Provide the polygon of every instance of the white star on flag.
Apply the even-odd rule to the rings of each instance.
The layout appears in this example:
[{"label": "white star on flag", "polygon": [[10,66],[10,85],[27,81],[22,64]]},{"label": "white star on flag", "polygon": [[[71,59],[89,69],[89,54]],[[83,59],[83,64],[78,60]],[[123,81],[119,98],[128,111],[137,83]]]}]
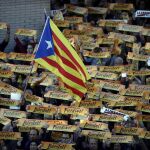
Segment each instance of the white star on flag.
[{"label": "white star on flag", "polygon": [[53,48],[52,47],[51,41],[49,41],[45,40],[45,41],[47,44],[47,49]]}]

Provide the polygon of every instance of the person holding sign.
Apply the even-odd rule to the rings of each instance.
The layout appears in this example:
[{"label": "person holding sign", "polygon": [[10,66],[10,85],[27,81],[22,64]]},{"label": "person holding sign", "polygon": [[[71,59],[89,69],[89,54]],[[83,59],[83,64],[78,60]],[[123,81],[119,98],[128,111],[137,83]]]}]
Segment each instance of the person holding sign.
[{"label": "person holding sign", "polygon": [[0,44],[0,52],[4,52],[5,49],[9,42],[10,36],[10,26],[11,25],[7,24],[7,28],[5,29],[7,29],[6,34],[4,39]]}]

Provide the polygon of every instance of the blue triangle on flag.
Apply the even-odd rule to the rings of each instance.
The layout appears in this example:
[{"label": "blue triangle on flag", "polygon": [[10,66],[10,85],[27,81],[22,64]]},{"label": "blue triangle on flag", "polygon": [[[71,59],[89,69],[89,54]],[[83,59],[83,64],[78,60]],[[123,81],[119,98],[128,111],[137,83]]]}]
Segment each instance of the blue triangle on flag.
[{"label": "blue triangle on flag", "polygon": [[48,16],[47,19],[45,23],[44,29],[41,36],[37,51],[35,55],[35,59],[47,57],[53,55],[54,55],[54,45],[52,37],[52,32],[50,26],[50,20]]}]

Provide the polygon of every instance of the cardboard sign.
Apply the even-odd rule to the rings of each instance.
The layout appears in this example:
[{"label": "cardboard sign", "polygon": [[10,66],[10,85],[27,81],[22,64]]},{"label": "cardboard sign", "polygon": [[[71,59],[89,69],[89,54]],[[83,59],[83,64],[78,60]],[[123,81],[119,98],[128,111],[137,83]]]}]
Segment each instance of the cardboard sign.
[{"label": "cardboard sign", "polygon": [[23,29],[17,29],[15,34],[25,36],[33,36],[37,35],[37,31],[36,30],[26,29],[25,29],[21,28]]},{"label": "cardboard sign", "polygon": [[142,35],[146,36],[150,36],[150,29],[148,28],[144,28],[142,31]]},{"label": "cardboard sign", "polygon": [[114,128],[115,133],[118,133],[132,135],[138,135],[142,132],[145,130],[142,128],[132,127],[128,128],[130,127],[126,128],[128,127],[116,126]]},{"label": "cardboard sign", "polygon": [[11,121],[11,120],[7,118],[0,115],[0,124],[6,125],[10,123]]},{"label": "cardboard sign", "polygon": [[82,30],[85,31],[85,34],[90,36],[95,35],[102,36],[104,34],[102,28],[97,27],[88,26]]},{"label": "cardboard sign", "polygon": [[[78,38],[79,40],[82,44],[85,43],[89,43],[89,45],[92,45],[94,41],[95,40],[91,37],[86,35],[79,35]],[[89,46],[86,44],[86,48],[87,47]],[[94,43],[94,45],[95,45],[95,44]],[[83,48],[84,50],[84,47]]]},{"label": "cardboard sign", "polygon": [[112,10],[120,10],[124,11],[122,10],[130,11],[134,9],[133,4],[131,3],[126,3],[128,4],[124,3],[110,3],[109,5],[109,9]]},{"label": "cardboard sign", "polygon": [[137,106],[138,103],[134,101],[120,101],[118,102],[109,102],[108,105],[110,107],[124,107],[129,106],[127,107],[132,106]]},{"label": "cardboard sign", "polygon": [[16,118],[26,118],[26,112],[22,111],[13,110],[7,109],[2,109],[1,107],[0,111],[0,115],[5,117]]},{"label": "cardboard sign", "polygon": [[100,85],[100,87],[102,87],[104,89],[112,90],[117,91],[121,91],[119,90],[124,89],[124,85],[122,85],[118,83],[110,82],[111,81],[98,80],[92,79],[92,82]]},{"label": "cardboard sign", "polygon": [[108,102],[113,101],[115,102],[118,101],[116,102],[120,101],[124,101],[125,100],[125,96],[122,96],[118,94],[114,94],[106,92],[101,92],[100,95],[100,99],[103,101]]},{"label": "cardboard sign", "polygon": [[75,16],[71,17],[65,17],[65,20],[69,22],[71,24],[75,24],[84,22],[83,21],[83,17],[80,17]]},{"label": "cardboard sign", "polygon": [[117,80],[118,79],[118,75],[114,73],[106,72],[104,72],[98,71],[95,77],[95,78],[102,79],[113,80]]},{"label": "cardboard sign", "polygon": [[111,114],[113,115],[99,114],[92,114],[91,116],[94,122],[95,121],[102,121],[115,122],[122,122],[124,120],[123,117],[124,116],[117,115]]},{"label": "cardboard sign", "polygon": [[97,67],[99,68],[99,71],[112,72],[121,72],[126,71],[131,69],[132,65],[122,65],[118,66],[101,66]]},{"label": "cardboard sign", "polygon": [[98,84],[94,84],[89,82],[86,83],[87,93],[98,93],[100,90],[100,86]]},{"label": "cardboard sign", "polygon": [[150,71],[148,70],[143,70],[139,71],[129,71],[126,73],[130,76],[146,76],[150,75]]},{"label": "cardboard sign", "polygon": [[14,73],[12,71],[8,70],[0,70],[0,77],[3,78],[11,78]]},{"label": "cardboard sign", "polygon": [[0,59],[5,60],[7,58],[7,54],[3,52],[0,52]]},{"label": "cardboard sign", "polygon": [[82,121],[80,119],[80,127],[83,128],[97,130],[108,130],[108,124],[99,122],[85,121],[86,120]]},{"label": "cardboard sign", "polygon": [[150,113],[150,104],[144,104],[137,106],[137,108],[136,109],[140,111]]},{"label": "cardboard sign", "polygon": [[150,52],[150,42],[147,42],[145,45],[145,50],[146,52]]},{"label": "cardboard sign", "polygon": [[81,49],[83,49],[83,55],[84,55],[88,54],[85,52],[88,52],[84,50],[92,50],[97,47],[99,46],[97,45],[99,44],[95,43],[84,42],[83,44],[82,42]]},{"label": "cardboard sign", "polygon": [[83,7],[73,6],[75,5],[66,4],[67,10],[69,12],[77,14],[83,15],[88,13],[88,9]]},{"label": "cardboard sign", "polygon": [[57,27],[61,27],[66,28],[64,27],[69,28],[70,25],[68,20],[53,20]]},{"label": "cardboard sign", "polygon": [[87,57],[98,58],[108,58],[112,55],[111,54],[110,52],[102,52],[96,53],[89,51],[85,51],[85,49],[83,52],[83,56]]},{"label": "cardboard sign", "polygon": [[142,131],[144,132],[140,133],[139,137],[145,139],[150,139],[150,131]]},{"label": "cardboard sign", "polygon": [[49,125],[48,129],[46,130],[57,131],[70,132],[74,132],[79,128],[77,126],[73,125],[61,125],[63,124],[59,125],[51,125],[53,124]]},{"label": "cardboard sign", "polygon": [[111,138],[111,133],[110,132],[98,131],[86,130],[82,130],[81,134],[85,136],[87,136],[91,138],[98,139],[107,139]]},{"label": "cardboard sign", "polygon": [[0,22],[0,29],[7,29],[7,23]]},{"label": "cardboard sign", "polygon": [[4,82],[0,81],[0,94],[6,95],[10,95],[12,93],[22,93],[22,91],[21,90],[14,87]]},{"label": "cardboard sign", "polygon": [[36,96],[37,95],[32,95],[28,93],[26,93],[25,96],[25,100],[29,102],[43,102],[44,98]]},{"label": "cardboard sign", "polygon": [[27,110],[29,112],[41,114],[53,115],[53,114],[57,113],[57,108],[55,107],[39,106],[31,105],[28,105]]},{"label": "cardboard sign", "polygon": [[107,140],[108,141],[111,143],[132,143],[134,140],[133,136],[117,135],[112,135],[111,139]]},{"label": "cardboard sign", "polygon": [[20,127],[20,126],[23,127],[31,127],[29,128],[33,127],[32,128],[36,127],[37,128],[41,128],[46,125],[46,122],[42,121],[44,120],[30,119],[21,119],[23,118],[17,120],[17,126]]},{"label": "cardboard sign", "polygon": [[63,92],[59,91],[49,91],[43,96],[45,97],[57,99],[66,100],[72,100],[72,96],[68,93]]},{"label": "cardboard sign", "polygon": [[8,59],[17,60],[26,61],[30,61],[28,62],[33,61],[34,57],[34,55],[32,54],[28,54],[18,53],[12,52],[8,54]]},{"label": "cardboard sign", "polygon": [[73,30],[65,29],[64,28],[63,33],[66,37],[66,35],[71,35],[69,34],[74,35],[84,35],[85,33],[85,31],[77,30]]},{"label": "cardboard sign", "polygon": [[18,106],[19,105],[21,101],[9,100],[11,99],[5,98],[0,98],[0,105],[5,106]]},{"label": "cardboard sign", "polygon": [[97,7],[88,7],[88,14],[94,14],[101,15],[105,15],[107,13],[108,9],[109,8]]},{"label": "cardboard sign", "polygon": [[130,89],[124,89],[119,92],[120,94],[120,95],[133,96],[143,96],[144,91],[139,90],[135,89],[137,90],[133,90],[129,88]]},{"label": "cardboard sign", "polygon": [[138,55],[131,52],[128,52],[128,54],[127,58],[130,59],[140,61],[147,61],[149,58],[149,56],[147,55],[138,54]]},{"label": "cardboard sign", "polygon": [[[19,126],[18,128],[19,132],[24,133],[29,133],[33,128],[33,127],[25,126]],[[35,129],[39,131],[40,131],[41,128],[35,127],[34,128]]]},{"label": "cardboard sign", "polygon": [[139,115],[136,117],[138,121],[146,122],[150,122],[150,115]]},{"label": "cardboard sign", "polygon": [[89,111],[87,108],[79,107],[65,106],[60,106],[60,113],[62,114],[66,114],[66,115],[70,114],[75,115],[86,115],[90,112]]},{"label": "cardboard sign", "polygon": [[114,32],[110,32],[108,38],[114,38],[119,39],[123,41],[131,43],[135,42],[136,39],[135,36],[124,34]]},{"label": "cardboard sign", "polygon": [[116,27],[121,23],[125,23],[124,20],[110,20],[112,19],[108,20],[100,19],[98,23],[99,26],[102,27]]},{"label": "cardboard sign", "polygon": [[132,25],[124,24],[119,24],[117,28],[117,30],[122,31],[132,32],[137,33],[141,32],[143,30],[143,26]]},{"label": "cardboard sign", "polygon": [[135,97],[125,96],[125,101],[129,101],[138,102],[142,102],[143,101],[142,97]]},{"label": "cardboard sign", "polygon": [[150,86],[148,85],[138,85],[130,84],[129,88],[133,90],[137,90],[146,91],[150,91]]},{"label": "cardboard sign", "polygon": [[42,146],[41,145],[42,149],[46,149],[47,150],[47,149],[58,150],[72,150],[72,148],[73,144],[57,143],[58,142],[41,142]]},{"label": "cardboard sign", "polygon": [[102,102],[101,101],[87,100],[83,100],[79,102],[75,102],[74,106],[78,107],[91,108],[99,108],[102,104]]},{"label": "cardboard sign", "polygon": [[6,131],[8,132],[2,132],[1,130],[0,135],[0,140],[17,140],[21,139],[21,133],[19,132],[10,132]]}]

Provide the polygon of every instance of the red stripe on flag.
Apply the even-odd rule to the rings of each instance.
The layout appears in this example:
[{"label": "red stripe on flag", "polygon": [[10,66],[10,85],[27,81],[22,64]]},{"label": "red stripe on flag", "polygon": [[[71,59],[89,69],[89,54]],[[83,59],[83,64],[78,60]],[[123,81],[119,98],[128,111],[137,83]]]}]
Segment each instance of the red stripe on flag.
[{"label": "red stripe on flag", "polygon": [[86,75],[83,69],[77,61],[66,47],[56,35],[52,30],[53,37],[57,44],[60,48],[61,50],[65,50],[64,51],[75,64],[75,65],[79,67],[85,78],[86,80]]},{"label": "red stripe on flag", "polygon": [[55,53],[61,58],[62,62],[71,68],[72,68],[77,71],[78,71],[75,65],[70,61],[64,57],[60,55],[60,54],[56,46],[54,46],[55,50]]},{"label": "red stripe on flag", "polygon": [[55,67],[59,70],[60,73],[73,82],[74,82],[80,85],[81,86],[85,87],[85,85],[82,80],[76,77],[69,73],[65,70],[56,62],[46,57],[42,59],[44,60],[49,64]]},{"label": "red stripe on flag", "polygon": [[80,91],[70,86],[65,83],[64,82],[65,87],[69,89],[75,94],[79,96],[81,98],[84,96],[84,95],[85,94]]}]

